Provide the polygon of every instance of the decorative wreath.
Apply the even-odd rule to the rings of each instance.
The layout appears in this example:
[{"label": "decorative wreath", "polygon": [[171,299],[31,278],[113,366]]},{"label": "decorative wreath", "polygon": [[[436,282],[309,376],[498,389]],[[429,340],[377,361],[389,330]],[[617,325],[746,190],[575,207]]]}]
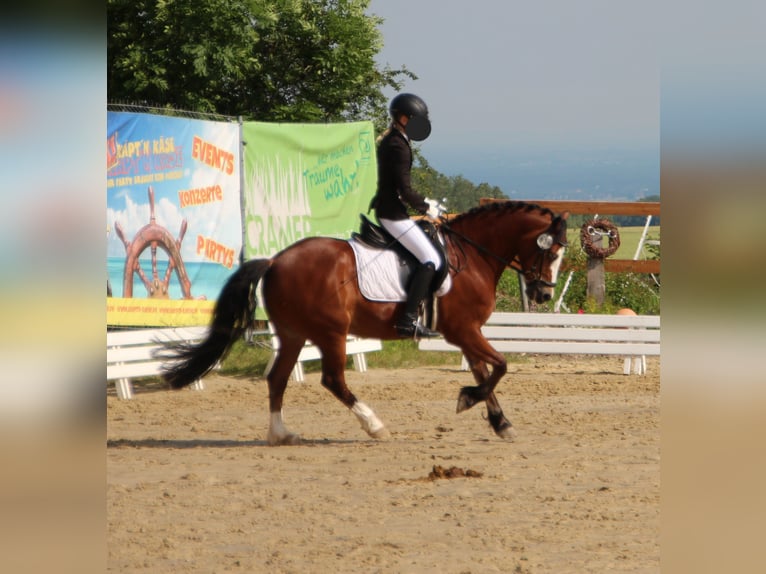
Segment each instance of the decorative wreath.
[{"label": "decorative wreath", "polygon": [[[581,228],[580,235],[581,244],[583,249],[589,257],[602,259],[610,256],[616,252],[620,245],[620,240],[618,228],[607,219],[594,219],[584,223]],[[593,244],[593,240],[599,236],[603,238],[608,237],[608,247],[599,247]]]}]

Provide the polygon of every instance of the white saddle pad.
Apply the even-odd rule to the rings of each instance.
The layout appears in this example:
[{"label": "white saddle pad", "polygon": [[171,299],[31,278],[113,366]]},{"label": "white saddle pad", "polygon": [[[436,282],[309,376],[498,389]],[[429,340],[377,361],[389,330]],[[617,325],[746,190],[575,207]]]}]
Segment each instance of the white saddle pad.
[{"label": "white saddle pad", "polygon": [[[363,296],[369,300],[385,302],[398,302],[407,300],[407,295],[400,282],[399,273],[399,258],[392,250],[372,248],[361,242],[351,239],[348,241],[355,255],[359,288]],[[438,298],[448,292],[451,287],[451,278],[448,273],[435,294]]]}]

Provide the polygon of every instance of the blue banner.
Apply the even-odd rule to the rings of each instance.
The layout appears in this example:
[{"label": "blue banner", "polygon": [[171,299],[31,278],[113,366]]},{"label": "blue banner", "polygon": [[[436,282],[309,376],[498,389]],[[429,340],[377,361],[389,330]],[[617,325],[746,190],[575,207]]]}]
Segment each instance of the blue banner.
[{"label": "blue banner", "polygon": [[228,277],[239,265],[242,243],[240,180],[240,127],[238,123],[215,122],[137,113],[109,112],[107,116],[107,323],[113,325],[176,326],[208,323],[212,307]]}]

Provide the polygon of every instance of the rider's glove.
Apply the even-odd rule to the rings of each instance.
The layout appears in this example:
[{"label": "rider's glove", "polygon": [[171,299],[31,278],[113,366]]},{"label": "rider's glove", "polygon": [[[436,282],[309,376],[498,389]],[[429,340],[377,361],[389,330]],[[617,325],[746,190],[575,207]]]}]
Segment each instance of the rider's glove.
[{"label": "rider's glove", "polygon": [[445,212],[445,207],[436,200],[428,198],[426,198],[425,201],[429,206],[426,214],[433,219],[437,219]]}]

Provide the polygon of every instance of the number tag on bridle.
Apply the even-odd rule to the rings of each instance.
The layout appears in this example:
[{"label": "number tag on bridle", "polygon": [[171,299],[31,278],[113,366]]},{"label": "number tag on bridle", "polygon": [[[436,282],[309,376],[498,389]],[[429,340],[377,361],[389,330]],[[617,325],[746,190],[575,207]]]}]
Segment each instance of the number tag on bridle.
[{"label": "number tag on bridle", "polygon": [[548,233],[544,233],[537,237],[537,243],[538,247],[542,250],[548,250],[552,247],[554,240],[553,236]]}]

